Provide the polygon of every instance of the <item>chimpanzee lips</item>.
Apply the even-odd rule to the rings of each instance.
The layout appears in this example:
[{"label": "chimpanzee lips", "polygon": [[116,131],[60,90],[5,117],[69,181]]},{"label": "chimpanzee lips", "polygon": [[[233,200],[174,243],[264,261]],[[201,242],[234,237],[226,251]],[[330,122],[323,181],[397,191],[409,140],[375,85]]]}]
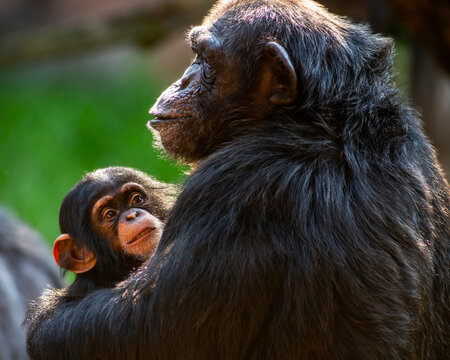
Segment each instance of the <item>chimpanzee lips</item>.
[{"label": "chimpanzee lips", "polygon": [[149,227],[138,233],[138,235],[134,237],[131,241],[127,242],[127,245],[137,242],[145,238],[152,232],[157,228],[155,227]]},{"label": "chimpanzee lips", "polygon": [[170,122],[175,122],[184,120],[188,120],[192,118],[192,115],[188,114],[167,113],[163,113],[151,112],[151,114],[156,118],[154,119],[149,121],[147,125],[153,127],[157,126],[158,124],[162,124]]}]

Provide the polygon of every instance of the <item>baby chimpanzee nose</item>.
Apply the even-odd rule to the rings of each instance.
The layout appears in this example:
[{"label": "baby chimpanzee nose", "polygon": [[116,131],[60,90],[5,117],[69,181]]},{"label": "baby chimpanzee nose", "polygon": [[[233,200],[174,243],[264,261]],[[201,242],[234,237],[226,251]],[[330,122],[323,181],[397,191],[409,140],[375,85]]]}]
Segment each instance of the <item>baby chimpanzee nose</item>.
[{"label": "baby chimpanzee nose", "polygon": [[135,210],[133,211],[128,214],[127,213],[126,219],[128,220],[132,220],[139,216],[140,211],[139,210]]}]

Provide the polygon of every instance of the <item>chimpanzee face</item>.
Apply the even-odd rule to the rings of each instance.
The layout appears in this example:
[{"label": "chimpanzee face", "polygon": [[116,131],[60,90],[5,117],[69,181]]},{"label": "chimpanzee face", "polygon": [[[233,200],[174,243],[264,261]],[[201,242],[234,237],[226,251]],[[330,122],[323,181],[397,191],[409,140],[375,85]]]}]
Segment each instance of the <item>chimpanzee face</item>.
[{"label": "chimpanzee face", "polygon": [[231,58],[223,56],[220,42],[213,32],[204,27],[196,27],[190,32],[189,41],[192,49],[196,56],[181,78],[167,89],[160,97],[151,112],[156,118],[148,124],[154,129],[158,131],[160,141],[167,152],[188,161],[194,161],[210,150],[217,142],[216,138],[221,136],[218,132],[211,137],[218,125],[214,120],[222,117],[217,117],[217,112],[227,112],[226,108],[230,105],[229,100],[239,85],[237,69]]},{"label": "chimpanzee face", "polygon": [[106,194],[96,201],[92,208],[91,219],[93,231],[100,235],[100,237],[109,243],[112,248],[116,251],[141,258],[146,258],[154,252],[162,233],[163,225],[161,221],[148,211],[150,200],[149,196],[143,186],[133,182],[129,182]]},{"label": "chimpanzee face", "polygon": [[296,74],[288,55],[281,45],[271,41],[259,46],[260,60],[255,64],[257,71],[251,80],[247,70],[248,64],[242,64],[243,48],[229,50],[224,44],[226,37],[221,29],[221,22],[217,21],[213,26],[201,26],[193,28],[189,35],[189,43],[196,56],[193,62],[185,72],[182,78],[169,87],[159,98],[150,111],[156,118],[147,124],[154,130],[166,152],[187,162],[195,162],[203,158],[229,142],[254,130],[274,107],[292,103],[296,97]]},{"label": "chimpanzee face", "polygon": [[77,184],[73,187],[63,201],[60,213],[60,225],[62,234],[55,241],[53,251],[55,260],[59,266],[78,274],[87,272],[99,263],[98,270],[109,272],[119,270],[121,274],[127,272],[150,257],[154,252],[160,240],[164,223],[167,218],[171,204],[171,199],[174,188],[169,184],[160,183],[149,176],[135,169],[120,167],[102,168],[88,174]]}]

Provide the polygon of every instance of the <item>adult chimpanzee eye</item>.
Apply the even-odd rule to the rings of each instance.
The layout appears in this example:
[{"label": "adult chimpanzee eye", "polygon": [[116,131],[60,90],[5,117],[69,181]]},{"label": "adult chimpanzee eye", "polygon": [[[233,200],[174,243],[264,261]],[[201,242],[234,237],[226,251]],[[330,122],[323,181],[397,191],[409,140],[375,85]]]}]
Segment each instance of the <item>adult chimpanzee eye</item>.
[{"label": "adult chimpanzee eye", "polygon": [[214,81],[215,73],[213,66],[209,65],[208,63],[204,63],[203,67],[202,68],[202,77],[204,81],[208,83],[212,83]]},{"label": "adult chimpanzee eye", "polygon": [[138,205],[144,202],[144,197],[143,199],[142,195],[138,194],[134,194],[131,199],[130,204],[133,205]]},{"label": "adult chimpanzee eye", "polygon": [[108,220],[109,220],[113,219],[116,215],[116,211],[111,209],[105,209],[102,214],[103,219]]}]

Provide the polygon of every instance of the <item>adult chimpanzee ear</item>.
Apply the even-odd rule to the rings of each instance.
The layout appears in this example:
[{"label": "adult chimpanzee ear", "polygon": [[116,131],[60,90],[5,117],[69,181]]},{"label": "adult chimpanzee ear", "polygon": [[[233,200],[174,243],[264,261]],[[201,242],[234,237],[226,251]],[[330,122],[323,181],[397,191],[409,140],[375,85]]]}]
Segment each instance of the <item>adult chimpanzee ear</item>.
[{"label": "adult chimpanzee ear", "polygon": [[269,86],[268,92],[269,100],[273,105],[286,105],[295,101],[297,97],[297,76],[293,65],[287,52],[282,46],[275,42],[268,42],[265,47],[265,55],[266,61],[270,75],[268,86]]},{"label": "adult chimpanzee ear", "polygon": [[75,243],[69,234],[61,234],[55,241],[53,247],[53,256],[56,263],[61,267],[74,273],[79,274],[89,271],[96,265],[96,258],[94,253],[84,248],[79,248]]}]

